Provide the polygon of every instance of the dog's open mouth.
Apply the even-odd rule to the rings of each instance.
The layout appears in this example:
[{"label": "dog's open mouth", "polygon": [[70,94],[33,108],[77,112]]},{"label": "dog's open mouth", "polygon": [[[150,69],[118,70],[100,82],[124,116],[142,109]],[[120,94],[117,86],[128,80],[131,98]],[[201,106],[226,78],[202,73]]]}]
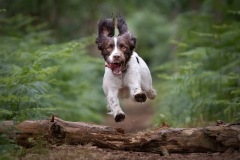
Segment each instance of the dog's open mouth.
[{"label": "dog's open mouth", "polygon": [[112,71],[114,73],[112,74],[119,75],[123,73],[123,63],[108,63],[108,67],[111,68]]}]

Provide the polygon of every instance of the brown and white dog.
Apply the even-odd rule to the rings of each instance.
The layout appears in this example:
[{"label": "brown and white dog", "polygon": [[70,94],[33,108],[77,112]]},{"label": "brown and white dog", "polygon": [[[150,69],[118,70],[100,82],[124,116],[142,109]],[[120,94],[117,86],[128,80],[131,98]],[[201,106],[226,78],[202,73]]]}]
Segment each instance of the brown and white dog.
[{"label": "brown and white dog", "polygon": [[136,38],[133,34],[128,31],[127,25],[123,17],[119,17],[117,20],[117,28],[119,32],[119,36],[114,36],[115,32],[115,19],[101,19],[98,24],[98,36],[96,39],[96,43],[102,55],[105,60],[105,72],[103,80],[103,88],[106,98],[107,104],[107,108],[110,114],[114,116],[116,122],[120,122],[125,119],[125,115],[120,106],[118,97],[123,98],[130,98],[135,101],[141,103],[145,102],[147,98],[154,99],[156,95],[156,93],[152,86],[152,78],[148,67],[141,57],[134,51],[136,44]]}]

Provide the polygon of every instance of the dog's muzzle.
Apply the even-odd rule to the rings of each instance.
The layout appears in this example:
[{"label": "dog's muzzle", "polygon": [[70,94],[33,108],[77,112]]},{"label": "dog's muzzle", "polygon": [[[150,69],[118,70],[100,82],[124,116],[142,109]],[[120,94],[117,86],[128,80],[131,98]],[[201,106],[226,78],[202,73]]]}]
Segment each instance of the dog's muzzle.
[{"label": "dog's muzzle", "polygon": [[125,63],[108,63],[104,66],[110,68],[111,69],[113,74],[116,75],[120,75],[125,72],[126,72],[127,68],[124,64]]}]

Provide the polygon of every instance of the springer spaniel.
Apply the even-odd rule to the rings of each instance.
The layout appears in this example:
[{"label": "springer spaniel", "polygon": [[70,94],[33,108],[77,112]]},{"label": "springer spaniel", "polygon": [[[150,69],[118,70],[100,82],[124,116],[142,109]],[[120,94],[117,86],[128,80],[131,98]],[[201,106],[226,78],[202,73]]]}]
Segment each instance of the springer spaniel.
[{"label": "springer spaniel", "polygon": [[147,97],[151,99],[154,99],[156,95],[156,92],[152,86],[152,78],[148,67],[141,57],[137,54],[134,50],[136,43],[136,39],[133,34],[128,31],[128,28],[124,18],[119,16],[117,19],[117,28],[119,32],[119,36],[114,36],[115,32],[115,19],[101,19],[98,24],[98,36],[96,39],[96,43],[102,55],[105,60],[105,72],[103,80],[103,88],[106,98],[107,104],[107,108],[110,114],[114,116],[116,122],[120,122],[125,119],[125,115],[120,106],[118,97],[123,98],[130,98],[134,101],[142,103],[146,101]]}]

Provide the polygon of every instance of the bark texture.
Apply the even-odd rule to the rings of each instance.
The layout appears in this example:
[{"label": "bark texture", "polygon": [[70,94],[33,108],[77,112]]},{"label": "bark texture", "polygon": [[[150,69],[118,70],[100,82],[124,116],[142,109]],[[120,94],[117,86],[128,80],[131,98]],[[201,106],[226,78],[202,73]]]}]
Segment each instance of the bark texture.
[{"label": "bark texture", "polygon": [[74,145],[81,144],[86,144],[90,143],[101,148],[106,148],[120,150],[136,151],[157,153],[167,155],[170,153],[180,153],[215,152],[223,152],[229,149],[240,150],[240,123],[232,124],[227,124],[219,123],[214,126],[210,126],[202,128],[176,128],[162,127],[146,132],[141,132],[134,134],[124,134],[124,130],[120,128],[116,128],[88,123],[78,122],[73,122],[65,121],[59,118],[53,116],[48,120],[25,121],[16,125],[11,121],[5,121],[1,123],[0,130],[0,134],[6,133],[11,138],[16,140],[18,144],[29,147],[34,144],[28,139],[41,139],[49,143],[58,145],[65,144],[70,144]]}]

